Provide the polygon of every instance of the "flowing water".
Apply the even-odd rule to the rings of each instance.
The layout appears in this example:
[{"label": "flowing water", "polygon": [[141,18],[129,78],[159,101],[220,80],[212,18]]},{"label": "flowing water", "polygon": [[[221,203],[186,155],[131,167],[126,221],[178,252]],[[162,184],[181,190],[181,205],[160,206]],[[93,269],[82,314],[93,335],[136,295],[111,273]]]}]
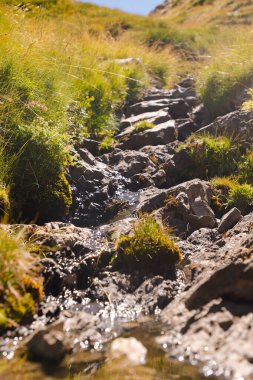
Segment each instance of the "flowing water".
[{"label": "flowing water", "polygon": [[143,322],[126,322],[124,326],[124,333],[121,335],[126,338],[133,337],[143,344],[147,351],[145,363],[138,365],[131,364],[125,357],[117,358],[112,357],[109,344],[92,351],[77,352],[65,358],[63,362],[58,366],[40,364],[26,360],[25,354],[18,358],[10,360],[4,360],[0,361],[0,379],[7,380],[54,380],[58,379],[69,380],[94,380],[159,380],[200,380],[205,378],[200,373],[200,369],[196,366],[184,363],[179,360],[171,360],[167,355],[157,344],[155,340],[157,336],[162,334],[162,328],[159,323],[152,320]]}]

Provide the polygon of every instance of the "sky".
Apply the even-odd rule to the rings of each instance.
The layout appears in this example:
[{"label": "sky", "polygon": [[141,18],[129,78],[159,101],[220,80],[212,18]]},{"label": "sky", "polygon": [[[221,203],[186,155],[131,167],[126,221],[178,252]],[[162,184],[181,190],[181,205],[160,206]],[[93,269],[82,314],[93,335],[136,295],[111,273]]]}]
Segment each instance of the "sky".
[{"label": "sky", "polygon": [[83,0],[86,2],[95,3],[93,4],[108,6],[108,7],[121,9],[128,12],[132,13],[141,14],[147,15],[150,11],[154,9],[156,5],[160,4],[164,1],[162,0]]}]

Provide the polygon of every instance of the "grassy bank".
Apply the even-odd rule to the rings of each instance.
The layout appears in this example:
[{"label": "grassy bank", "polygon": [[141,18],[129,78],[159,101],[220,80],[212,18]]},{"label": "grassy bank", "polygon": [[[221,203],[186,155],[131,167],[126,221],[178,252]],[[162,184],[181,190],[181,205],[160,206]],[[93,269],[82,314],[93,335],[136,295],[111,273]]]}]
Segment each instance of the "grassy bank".
[{"label": "grassy bank", "polygon": [[[71,195],[65,176],[65,169],[69,162],[68,152],[73,141],[88,136],[101,140],[105,137],[113,135],[118,123],[114,113],[127,102],[137,100],[142,91],[154,82],[164,85],[169,81],[173,82],[179,73],[178,67],[180,63],[172,49],[158,50],[146,44],[140,33],[147,25],[147,21],[144,17],[131,16],[120,12],[85,4],[80,4],[69,1],[28,2],[15,7],[15,1],[0,1],[0,120],[1,134],[0,138],[1,160],[5,166],[11,162],[10,168],[1,179],[1,187],[10,188],[12,219],[31,220],[38,216],[43,220],[62,217],[66,213],[71,202]],[[56,202],[56,215],[43,215],[42,211],[50,208]],[[39,149],[40,155],[35,154]]]}]

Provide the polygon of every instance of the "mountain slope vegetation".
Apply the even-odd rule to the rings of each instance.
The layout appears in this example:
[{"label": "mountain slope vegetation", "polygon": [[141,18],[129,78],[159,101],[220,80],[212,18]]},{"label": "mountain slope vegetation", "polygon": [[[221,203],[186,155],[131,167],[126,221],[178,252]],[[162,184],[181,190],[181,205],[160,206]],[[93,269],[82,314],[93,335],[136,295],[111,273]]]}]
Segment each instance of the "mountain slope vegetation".
[{"label": "mountain slope vegetation", "polygon": [[[8,214],[11,220],[48,220],[61,218],[67,214],[72,201],[70,186],[66,175],[67,166],[74,164],[70,155],[71,147],[85,136],[102,142],[102,146],[113,140],[113,136],[117,128],[117,113],[125,104],[138,100],[146,89],[152,86],[168,86],[187,73],[193,73],[197,81],[197,88],[204,102],[214,116],[223,114],[231,108],[231,96],[238,91],[238,86],[247,89],[251,80],[252,64],[252,51],[250,43],[251,27],[243,25],[237,26],[236,34],[231,32],[231,26],[204,25],[198,20],[191,25],[182,25],[173,14],[188,9],[193,13],[198,10],[210,15],[209,8],[217,9],[217,2],[174,2],[171,6],[172,17],[141,17],[85,3],[79,3],[69,0],[28,1],[0,0],[0,47],[1,51],[0,66],[0,119],[1,133],[0,137],[1,165],[0,183],[3,190],[9,193],[10,203]],[[56,205],[54,218],[50,211],[52,204]]]},{"label": "mountain slope vegetation", "polygon": [[167,17],[175,21],[184,23],[188,25],[196,24],[199,25],[206,25],[207,23],[214,24],[226,24],[230,25],[243,24],[251,24],[253,19],[253,5],[251,1],[237,0],[238,1],[222,0],[166,0],[163,4],[159,5],[152,13],[153,15]]}]

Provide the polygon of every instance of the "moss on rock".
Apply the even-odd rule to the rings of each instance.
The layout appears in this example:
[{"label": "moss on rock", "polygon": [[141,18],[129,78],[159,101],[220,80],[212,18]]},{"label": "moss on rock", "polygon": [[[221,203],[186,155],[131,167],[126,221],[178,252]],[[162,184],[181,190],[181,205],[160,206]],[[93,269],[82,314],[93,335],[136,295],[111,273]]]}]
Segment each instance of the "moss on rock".
[{"label": "moss on rock", "polygon": [[175,269],[176,264],[181,260],[182,256],[181,251],[174,241],[170,231],[161,225],[151,216],[147,215],[142,215],[134,227],[133,235],[120,237],[117,243],[117,255],[113,262],[121,267],[125,271],[139,270],[151,273],[164,273]]}]

